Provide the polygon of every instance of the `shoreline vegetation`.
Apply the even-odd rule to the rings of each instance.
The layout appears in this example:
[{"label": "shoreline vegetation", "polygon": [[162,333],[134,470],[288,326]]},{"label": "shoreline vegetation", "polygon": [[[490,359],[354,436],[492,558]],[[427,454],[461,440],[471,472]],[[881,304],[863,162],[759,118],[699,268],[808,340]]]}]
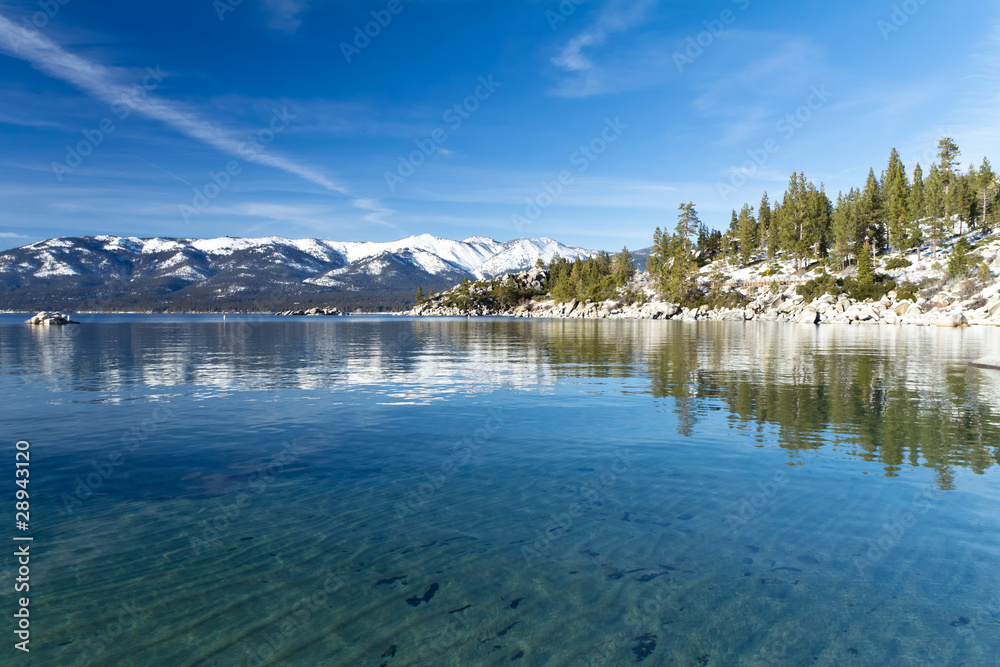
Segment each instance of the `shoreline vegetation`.
[{"label": "shoreline vegetation", "polygon": [[613,255],[604,252],[571,262],[557,256],[547,265],[540,260],[534,269],[490,280],[464,283],[437,295],[417,293],[415,306],[402,314],[420,316],[497,316],[566,318],[782,321],[814,325],[823,323],[942,326],[1000,325],[1000,234],[995,231],[1000,213],[1000,186],[988,159],[960,174],[958,147],[951,138],[939,140],[937,158],[926,177],[919,162],[914,168],[912,182],[895,148],[880,178],[871,169],[864,187],[838,194],[835,204],[801,172],[793,173],[782,199],[771,202],[766,192],[756,208],[746,203],[739,212],[733,209],[730,227],[724,232],[706,229],[692,203],[681,204],[674,233],[656,229],[644,272],[637,272],[627,248]]}]

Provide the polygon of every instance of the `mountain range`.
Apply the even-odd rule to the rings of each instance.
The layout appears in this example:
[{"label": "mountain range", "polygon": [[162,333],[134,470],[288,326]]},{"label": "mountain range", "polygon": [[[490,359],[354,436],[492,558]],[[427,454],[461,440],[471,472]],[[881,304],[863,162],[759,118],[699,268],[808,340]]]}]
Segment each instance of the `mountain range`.
[{"label": "mountain range", "polygon": [[538,259],[548,262],[556,254],[570,258],[589,256],[595,252],[544,238],[522,238],[505,242],[477,236],[457,241],[424,234],[390,242],[342,242],[314,239],[289,239],[280,237],[195,239],[99,236],[67,237],[42,241],[0,253],[0,308],[12,310],[58,309],[71,311],[102,310],[176,311],[271,311],[294,307],[332,306],[347,310],[395,310],[412,305],[417,286],[436,292],[453,286],[464,278],[483,279],[520,271],[533,266]]}]

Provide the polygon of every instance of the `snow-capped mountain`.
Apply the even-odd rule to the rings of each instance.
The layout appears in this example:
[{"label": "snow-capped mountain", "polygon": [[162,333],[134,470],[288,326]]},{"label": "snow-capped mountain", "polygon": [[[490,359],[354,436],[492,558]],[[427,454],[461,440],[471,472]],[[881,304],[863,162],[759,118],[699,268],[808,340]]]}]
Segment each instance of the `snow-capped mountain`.
[{"label": "snow-capped mountain", "polygon": [[265,309],[282,307],[295,297],[300,303],[319,303],[349,307],[398,308],[411,299],[418,286],[433,290],[447,289],[463,279],[489,278],[528,269],[540,258],[547,262],[556,254],[571,258],[590,255],[594,252],[548,239],[517,239],[506,243],[479,236],[457,241],[424,234],[386,243],[296,239],[278,237],[197,239],[94,236],[50,239],[0,253],[0,308],[127,309],[214,309],[225,308]]}]

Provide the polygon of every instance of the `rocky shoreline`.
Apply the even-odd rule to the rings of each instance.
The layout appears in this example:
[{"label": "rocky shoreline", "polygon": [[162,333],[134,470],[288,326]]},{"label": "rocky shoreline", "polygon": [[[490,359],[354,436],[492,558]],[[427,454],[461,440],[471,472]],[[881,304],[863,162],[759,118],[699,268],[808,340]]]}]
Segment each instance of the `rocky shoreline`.
[{"label": "rocky shoreline", "polygon": [[347,315],[348,314],[336,308],[317,308],[319,307],[306,310],[289,310],[275,313],[276,316],[290,317],[307,316],[323,316],[330,317]]},{"label": "rocky shoreline", "polygon": [[767,287],[754,287],[739,291],[749,302],[745,307],[732,309],[684,308],[672,303],[651,298],[642,303],[617,300],[558,303],[541,291],[546,272],[542,269],[533,269],[504,278],[520,289],[536,289],[539,293],[529,301],[518,306],[503,308],[490,305],[483,289],[472,285],[466,292],[477,304],[466,308],[451,305],[459,295],[458,287],[436,295],[403,314],[413,316],[494,316],[521,318],[631,319],[694,321],[746,321],[785,322],[814,325],[827,324],[896,326],[900,325],[933,326],[950,328],[974,326],[1000,326],[1000,296],[996,296],[983,303],[967,300],[950,291],[944,291],[927,298],[896,300],[895,291],[875,302],[853,300],[845,294],[834,295],[826,294],[810,302],[796,293],[796,288],[792,286],[776,293]]}]

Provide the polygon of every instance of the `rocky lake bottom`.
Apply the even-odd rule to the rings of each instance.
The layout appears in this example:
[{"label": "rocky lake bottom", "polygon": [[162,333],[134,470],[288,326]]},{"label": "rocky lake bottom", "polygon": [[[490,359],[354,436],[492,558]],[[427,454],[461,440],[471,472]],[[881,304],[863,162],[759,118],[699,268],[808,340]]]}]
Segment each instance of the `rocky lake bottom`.
[{"label": "rocky lake bottom", "polygon": [[[1000,343],[995,328],[805,327],[779,323],[381,318],[307,318],[98,316],[73,327],[26,327],[23,316],[0,316],[0,394],[5,434],[32,442],[32,650],[24,664],[109,665],[786,665],[992,665],[1000,659],[999,493],[1000,373],[968,366]],[[2,574],[11,581],[15,559],[4,556]]]}]

